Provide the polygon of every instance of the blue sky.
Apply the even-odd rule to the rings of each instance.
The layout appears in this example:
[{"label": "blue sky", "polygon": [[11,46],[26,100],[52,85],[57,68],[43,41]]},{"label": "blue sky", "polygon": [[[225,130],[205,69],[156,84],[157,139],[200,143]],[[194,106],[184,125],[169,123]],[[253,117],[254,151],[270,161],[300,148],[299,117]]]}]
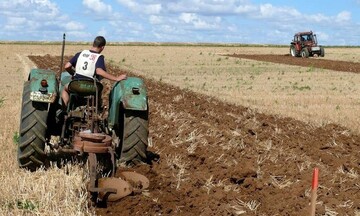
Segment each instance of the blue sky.
[{"label": "blue sky", "polygon": [[325,45],[360,45],[360,0],[347,0],[343,1],[325,0],[277,0],[271,1],[259,0],[123,0],[0,0],[0,41],[61,41],[63,32],[67,34],[67,40],[74,41],[92,41],[95,36],[104,35],[108,41],[117,42],[197,42],[263,44],[289,44],[295,32],[312,30],[317,34],[319,43]]}]

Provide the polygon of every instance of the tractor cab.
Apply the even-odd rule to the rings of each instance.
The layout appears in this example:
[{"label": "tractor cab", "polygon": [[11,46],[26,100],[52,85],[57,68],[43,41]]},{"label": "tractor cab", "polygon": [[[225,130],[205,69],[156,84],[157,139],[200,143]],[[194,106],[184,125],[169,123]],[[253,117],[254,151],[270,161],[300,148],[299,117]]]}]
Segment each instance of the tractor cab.
[{"label": "tractor cab", "polygon": [[294,35],[294,39],[293,42],[296,43],[303,44],[307,46],[317,46],[317,39],[316,34],[312,34],[314,33],[310,31],[311,32],[300,32]]}]

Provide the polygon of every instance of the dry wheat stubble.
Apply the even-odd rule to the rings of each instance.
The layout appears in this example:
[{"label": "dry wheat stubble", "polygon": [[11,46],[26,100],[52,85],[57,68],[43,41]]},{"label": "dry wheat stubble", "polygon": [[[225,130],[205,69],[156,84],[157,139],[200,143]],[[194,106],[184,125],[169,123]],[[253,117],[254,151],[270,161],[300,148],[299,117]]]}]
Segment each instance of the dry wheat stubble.
[{"label": "dry wheat stubble", "polygon": [[[63,170],[55,168],[45,172],[42,170],[32,173],[19,169],[17,163],[17,148],[13,138],[18,136],[23,84],[28,75],[29,71],[34,65],[28,60],[27,56],[31,54],[36,54],[43,55],[48,53],[53,55],[57,54],[52,46],[36,46],[0,44],[0,62],[2,62],[0,72],[0,100],[2,100],[0,108],[0,146],[0,158],[1,156],[0,167],[1,172],[0,179],[1,184],[0,191],[0,215],[19,215],[30,214],[53,215],[90,215],[95,213],[87,207],[87,197],[84,186],[83,175],[83,171],[76,166],[70,167],[71,174],[67,175]],[[66,205],[59,205],[59,203],[66,203]]]}]

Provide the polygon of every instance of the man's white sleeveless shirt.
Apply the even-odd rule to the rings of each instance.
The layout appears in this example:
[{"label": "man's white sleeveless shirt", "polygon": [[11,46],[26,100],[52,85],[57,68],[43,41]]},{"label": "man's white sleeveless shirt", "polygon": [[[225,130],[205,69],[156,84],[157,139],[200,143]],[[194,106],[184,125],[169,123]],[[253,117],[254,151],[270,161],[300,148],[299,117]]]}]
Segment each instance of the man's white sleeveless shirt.
[{"label": "man's white sleeveless shirt", "polygon": [[96,67],[96,63],[101,54],[95,53],[93,53],[88,50],[85,50],[81,52],[78,58],[76,65],[76,74],[79,74],[87,77],[94,78]]}]

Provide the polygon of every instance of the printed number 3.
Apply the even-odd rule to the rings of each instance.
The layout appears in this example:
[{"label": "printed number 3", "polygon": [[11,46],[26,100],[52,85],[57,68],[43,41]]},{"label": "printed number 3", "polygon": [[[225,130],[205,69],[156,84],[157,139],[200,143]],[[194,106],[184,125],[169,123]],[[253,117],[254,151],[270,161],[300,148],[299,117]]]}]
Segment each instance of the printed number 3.
[{"label": "printed number 3", "polygon": [[84,65],[82,68],[83,70],[87,70],[88,62],[86,61],[85,60]]}]

